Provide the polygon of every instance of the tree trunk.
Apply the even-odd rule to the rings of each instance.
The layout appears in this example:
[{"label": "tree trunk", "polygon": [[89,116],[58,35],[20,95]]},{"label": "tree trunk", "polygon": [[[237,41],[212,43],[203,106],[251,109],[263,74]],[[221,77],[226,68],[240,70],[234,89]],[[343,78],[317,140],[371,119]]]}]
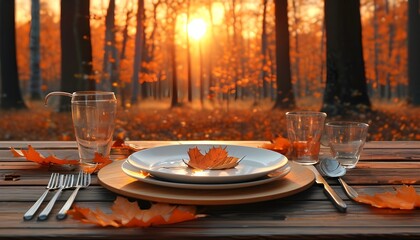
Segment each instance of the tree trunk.
[{"label": "tree trunk", "polygon": [[188,26],[190,19],[190,2],[191,1],[187,0],[187,21],[186,28],[187,37],[186,41],[187,59],[187,92],[188,102],[192,103],[192,72],[191,55],[190,42],[190,38],[188,30]]},{"label": "tree trunk", "polygon": [[[146,39],[146,28],[145,23],[146,19],[146,15],[145,6],[141,9],[143,10],[142,15],[143,22],[142,25],[143,25],[142,30],[143,31],[142,35],[143,41],[142,39],[142,44],[143,52],[142,50],[143,55],[140,64],[140,72],[144,74],[150,74],[149,68],[145,67],[143,63],[148,63],[151,61],[151,57],[150,53],[148,49],[148,45]],[[150,81],[140,80],[140,85],[141,95],[142,99],[147,99],[150,95],[150,91],[151,83]]]},{"label": "tree trunk", "polygon": [[141,68],[141,64],[143,56],[143,48],[142,50],[143,42],[143,32],[144,34],[143,27],[144,27],[143,23],[144,1],[145,0],[138,0],[138,6],[136,18],[137,20],[135,40],[135,48],[133,69],[132,82],[132,87],[131,104],[135,104],[138,102],[139,86],[139,73]]},{"label": "tree trunk", "polygon": [[18,69],[17,64],[15,30],[15,9],[14,0],[0,0],[0,31],[1,35],[0,42],[0,79],[1,83],[0,90],[1,88],[0,97],[0,109],[24,109],[26,106],[22,97],[19,85]]},{"label": "tree trunk", "polygon": [[208,51],[208,82],[209,90],[208,88],[209,101],[213,103],[216,98],[216,93],[214,89],[216,85],[216,78],[213,77],[213,72],[214,60],[213,56],[217,56],[217,55],[220,50],[220,45],[216,39],[214,20],[212,8],[212,0],[209,0],[208,3],[207,7],[210,20],[211,30],[211,38],[209,38],[208,43],[208,49],[213,49],[210,51]]},{"label": "tree trunk", "polygon": [[263,10],[262,23],[261,44],[262,65],[261,74],[260,72],[260,77],[262,84],[261,83],[262,89],[262,94],[263,98],[267,98],[268,96],[268,79],[267,60],[268,56],[267,51],[268,46],[267,39],[267,26],[266,28],[267,22],[266,24],[267,8],[268,0],[263,0]]},{"label": "tree trunk", "polygon": [[[121,50],[119,58],[120,59],[116,77],[118,79],[120,79],[120,76],[122,68],[122,64],[126,58],[126,50],[128,38],[128,31],[129,21],[131,17],[132,10],[131,9],[127,11],[126,16],[126,20],[122,33],[122,43]],[[128,88],[128,84],[126,82],[120,81],[121,83],[120,90],[121,88],[120,95],[120,103],[122,108],[125,109],[126,100],[126,96],[129,91]]]},{"label": "tree trunk", "polygon": [[108,90],[112,89],[116,93],[118,84],[118,73],[117,75],[118,68],[118,64],[119,60],[117,55],[118,53],[116,46],[115,33],[116,29],[115,28],[115,0],[110,0],[105,19],[105,28],[104,51],[102,71],[101,85],[103,86],[103,89]]},{"label": "tree trunk", "polygon": [[[300,57],[299,38],[299,34],[300,16],[300,12],[297,6],[296,5],[296,0],[292,0],[293,11],[294,21],[295,27],[294,27],[295,53],[295,68],[294,66],[295,74],[295,91],[293,92],[297,93],[294,95],[297,97],[306,96],[305,91],[305,89],[303,89],[302,79],[300,77]],[[307,84],[304,85],[307,86]]]},{"label": "tree trunk", "polygon": [[30,98],[33,100],[40,100],[42,95],[41,88],[42,80],[41,82],[40,61],[40,0],[31,0],[31,19],[30,42],[30,69],[31,67],[30,85],[29,89],[30,93]]},{"label": "tree trunk", "polygon": [[[390,70],[393,68],[392,64],[395,64],[395,61],[392,61],[392,58],[394,47],[395,28],[394,24],[392,21],[388,22],[388,51],[386,64],[390,65],[387,68],[388,70],[386,74],[386,99],[391,101],[392,95],[391,74]],[[385,11],[387,16],[390,15],[390,7],[391,7],[388,1],[389,0],[385,0]]]},{"label": "tree trunk", "polygon": [[204,99],[205,95],[204,88],[204,61],[203,56],[202,45],[201,41],[198,42],[199,52],[200,68],[199,72],[200,88],[200,101],[202,108],[204,105]]},{"label": "tree trunk", "polygon": [[78,59],[79,72],[81,73],[80,89],[85,90],[96,90],[96,82],[93,73],[93,63],[91,38],[90,25],[90,1],[84,0],[76,0],[77,7],[76,18],[77,21],[76,34],[77,53],[79,54]]},{"label": "tree trunk", "polygon": [[[147,56],[146,62],[148,63],[154,61],[155,52],[156,46],[155,41],[155,36],[157,29],[158,25],[157,14],[157,9],[161,2],[161,0],[157,0],[159,1],[153,3],[153,25],[152,31],[149,38],[150,40],[150,45]],[[153,95],[155,99],[160,99],[160,80],[161,82],[160,76],[160,72],[163,70],[157,69],[153,69],[153,75],[154,73],[156,77],[156,81],[152,84],[154,88]]]},{"label": "tree trunk", "polygon": [[273,108],[293,108],[295,105],[295,101],[293,93],[291,80],[290,57],[290,45],[289,38],[288,21],[287,0],[275,0],[275,18],[276,40],[276,62],[277,70],[276,79],[277,85],[276,100]]},{"label": "tree trunk", "polygon": [[[172,86],[171,105],[171,107],[175,107],[179,106],[178,97],[178,86],[176,57],[176,53],[175,32],[175,22],[177,21],[173,21],[173,24],[170,31],[169,41],[170,49],[170,60],[169,60],[171,64]],[[173,19],[176,20],[176,17]]]},{"label": "tree trunk", "polygon": [[[239,61],[240,57],[239,57],[238,36],[237,22],[236,7],[236,0],[232,0],[232,5],[231,12],[233,21],[232,25],[233,37],[233,59],[234,63],[230,63],[233,64],[234,72],[233,80],[234,82],[234,99],[236,100],[238,99],[238,95],[239,87],[238,85],[239,71],[238,71],[240,63]],[[229,94],[228,97],[229,99]]]},{"label": "tree trunk", "polygon": [[348,0],[344,1],[326,0],[325,5],[326,28],[327,40],[327,79],[326,88],[324,94],[322,110],[330,115],[343,115],[370,111],[371,106],[367,91],[362,46],[360,8],[360,4],[359,0]]},{"label": "tree trunk", "polygon": [[[92,58],[92,49],[90,33],[89,14],[89,1],[79,0],[70,1],[62,0],[61,3],[61,16],[60,29],[61,35],[61,48],[62,52],[61,57],[61,90],[63,91],[70,92],[88,90],[95,90],[95,80],[93,75]],[[68,99],[61,98],[59,109],[61,111],[69,111],[70,107]]]},{"label": "tree trunk", "polygon": [[[380,52],[379,45],[379,35],[378,16],[378,10],[377,0],[374,0],[373,19],[373,28],[374,32],[373,36],[374,44],[374,50],[373,48],[374,54],[374,80],[376,87],[377,91],[378,90],[382,89],[380,87],[381,84],[379,78],[379,50]],[[379,96],[382,97],[381,93]]]},{"label": "tree trunk", "polygon": [[409,89],[409,103],[415,106],[420,106],[420,43],[420,5],[419,0],[408,0],[408,37],[408,67]]}]

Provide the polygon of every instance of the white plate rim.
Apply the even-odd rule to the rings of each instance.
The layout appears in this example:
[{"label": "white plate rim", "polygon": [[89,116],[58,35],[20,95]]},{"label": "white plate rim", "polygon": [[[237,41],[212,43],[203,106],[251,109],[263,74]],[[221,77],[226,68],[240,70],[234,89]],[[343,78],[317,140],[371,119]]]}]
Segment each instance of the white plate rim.
[{"label": "white plate rim", "polygon": [[[277,152],[261,148],[224,144],[183,144],[179,145],[170,145],[151,148],[131,154],[127,159],[132,165],[157,177],[173,181],[191,183],[222,183],[247,181],[261,177],[287,164],[288,160],[285,156]],[[205,170],[200,172],[201,176],[191,175],[187,166],[183,163],[181,163],[180,156],[188,157],[187,153],[188,149],[198,147],[202,152],[207,150],[212,147],[221,147],[225,148],[229,151],[240,152],[245,156],[234,156],[239,158],[244,157],[236,168],[224,170]],[[175,162],[182,167],[178,173],[168,168],[158,168],[153,169],[154,165],[170,161],[168,157],[176,158]],[[248,165],[246,163],[265,164],[273,162],[273,164],[259,168]],[[254,172],[250,173],[246,173],[246,171],[241,172],[242,168],[251,168]],[[248,158],[248,156],[258,155],[257,160]],[[159,157],[161,153],[168,153],[163,156]],[[239,170],[239,175],[234,172]],[[173,155],[171,152],[177,152]],[[223,173],[223,176],[218,175]]]},{"label": "white plate rim", "polygon": [[185,183],[166,181],[163,179],[158,179],[151,176],[144,176],[139,173],[141,170],[132,165],[129,161],[125,160],[121,166],[122,171],[127,175],[138,180],[139,181],[151,184],[160,186],[177,188],[188,189],[212,190],[225,189],[230,189],[250,187],[268,183],[285,177],[291,170],[291,165],[287,164],[282,167],[278,169],[274,170],[274,172],[281,171],[280,175],[276,173],[273,177],[267,176],[272,173],[268,173],[265,177],[249,181],[244,182],[228,183]]}]

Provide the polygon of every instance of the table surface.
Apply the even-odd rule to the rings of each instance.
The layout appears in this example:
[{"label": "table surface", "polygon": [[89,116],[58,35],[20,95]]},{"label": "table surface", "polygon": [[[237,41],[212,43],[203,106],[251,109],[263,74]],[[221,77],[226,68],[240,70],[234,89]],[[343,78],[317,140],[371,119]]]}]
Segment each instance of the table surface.
[{"label": "table surface", "polygon": [[[388,239],[420,238],[420,209],[408,210],[381,209],[358,203],[349,199],[335,179],[327,179],[330,184],[346,202],[348,206],[347,212],[343,213],[338,212],[323,192],[323,188],[315,184],[306,190],[291,196],[262,202],[232,205],[198,206],[198,211],[208,216],[183,223],[147,228],[104,228],[81,223],[70,218],[58,222],[53,216],[46,221],[24,221],[22,216],[44,191],[50,175],[52,171],[76,172],[76,170],[59,166],[45,167],[21,158],[13,157],[9,147],[27,148],[28,144],[47,154],[66,155],[77,155],[76,142],[36,142],[0,141],[0,239],[49,239],[53,238],[72,239],[195,239],[211,238],[216,239],[246,239],[265,238],[270,239],[357,238]],[[350,169],[343,179],[360,193],[368,193],[392,191],[394,187],[410,183],[420,194],[420,141],[382,142],[368,142],[365,146],[359,163],[355,169]],[[82,207],[109,209],[117,195],[101,186],[95,174],[91,185],[88,189],[80,190],[75,202]],[[137,141],[131,142],[143,148],[172,144],[203,143],[203,141]],[[242,146],[259,146],[264,142],[258,141],[208,141],[204,143],[244,145]],[[65,191],[53,209],[52,214],[56,214],[72,191]],[[124,158],[123,153],[115,153],[111,156],[116,159]],[[321,154],[326,155],[329,149],[321,148]],[[48,194],[46,201],[53,195]],[[42,206],[47,205],[45,200]]]}]

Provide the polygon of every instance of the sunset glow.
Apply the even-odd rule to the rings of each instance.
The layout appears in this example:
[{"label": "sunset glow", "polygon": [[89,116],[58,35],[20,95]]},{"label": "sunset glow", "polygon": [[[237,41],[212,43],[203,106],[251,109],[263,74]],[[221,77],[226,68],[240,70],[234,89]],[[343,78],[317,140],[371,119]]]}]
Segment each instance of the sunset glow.
[{"label": "sunset glow", "polygon": [[187,26],[189,36],[196,40],[200,40],[205,34],[207,29],[207,24],[204,20],[200,18],[198,18],[191,20],[188,24],[188,28]]}]

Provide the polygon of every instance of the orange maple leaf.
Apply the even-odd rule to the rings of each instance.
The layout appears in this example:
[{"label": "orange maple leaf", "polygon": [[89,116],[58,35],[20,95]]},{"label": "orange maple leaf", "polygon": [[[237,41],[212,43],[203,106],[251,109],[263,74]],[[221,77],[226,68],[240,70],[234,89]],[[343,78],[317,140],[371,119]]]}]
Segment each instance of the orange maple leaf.
[{"label": "orange maple leaf", "polygon": [[202,170],[209,169],[217,170],[224,169],[232,168],[238,165],[239,162],[237,157],[228,156],[228,153],[225,148],[219,147],[214,147],[210,148],[208,152],[203,155],[197,147],[193,148],[190,148],[188,152],[189,158],[190,158],[189,162],[184,161],[189,167]]},{"label": "orange maple leaf", "polygon": [[[15,157],[24,157],[28,160],[38,163],[42,165],[59,164],[64,164],[77,165],[80,163],[79,160],[63,159],[57,157],[52,155],[45,157],[40,153],[34,149],[31,145],[28,145],[28,150],[17,150],[11,147],[11,151]],[[94,156],[93,162],[97,164],[89,165],[81,165],[83,171],[89,173],[93,173],[98,171],[105,166],[113,162],[109,157],[105,157],[98,153],[95,153],[95,158]]]},{"label": "orange maple leaf", "polygon": [[73,219],[78,220],[84,223],[94,224],[103,227],[107,226],[120,227],[144,227],[176,223],[191,220],[199,217],[196,213],[196,208],[192,206],[177,206],[160,203],[152,204],[151,208],[146,210],[139,209],[137,202],[130,202],[125,198],[117,196],[112,207],[112,214],[106,214],[98,209],[94,211],[87,208],[81,208],[76,205],[72,209],[68,211],[68,214],[73,217]]},{"label": "orange maple leaf", "polygon": [[413,209],[416,207],[420,207],[420,195],[416,193],[415,187],[405,185],[395,190],[397,191],[393,193],[389,192],[379,193],[372,195],[364,194],[360,194],[355,200],[355,201],[363,203],[369,204],[375,207],[382,208],[402,209],[406,210]]},{"label": "orange maple leaf", "polygon": [[281,136],[278,136],[278,137],[272,140],[271,139],[271,143],[267,143],[262,145],[261,148],[262,148],[278,152],[284,155],[289,155],[292,149],[292,145],[288,139]]},{"label": "orange maple leaf", "polygon": [[113,162],[108,156],[103,156],[102,154],[95,152],[95,157],[94,155],[93,163],[97,163],[95,164],[81,164],[81,166],[84,172],[89,173],[93,173],[99,171],[100,169]]},{"label": "orange maple leaf", "polygon": [[11,147],[12,154],[16,157],[25,157],[27,160],[32,161],[38,163],[42,165],[59,164],[66,164],[75,165],[79,164],[79,160],[74,160],[62,159],[58,158],[55,156],[51,155],[47,157],[45,157],[40,153],[34,149],[31,145],[28,145],[28,149],[26,150],[22,150],[18,151]]}]

